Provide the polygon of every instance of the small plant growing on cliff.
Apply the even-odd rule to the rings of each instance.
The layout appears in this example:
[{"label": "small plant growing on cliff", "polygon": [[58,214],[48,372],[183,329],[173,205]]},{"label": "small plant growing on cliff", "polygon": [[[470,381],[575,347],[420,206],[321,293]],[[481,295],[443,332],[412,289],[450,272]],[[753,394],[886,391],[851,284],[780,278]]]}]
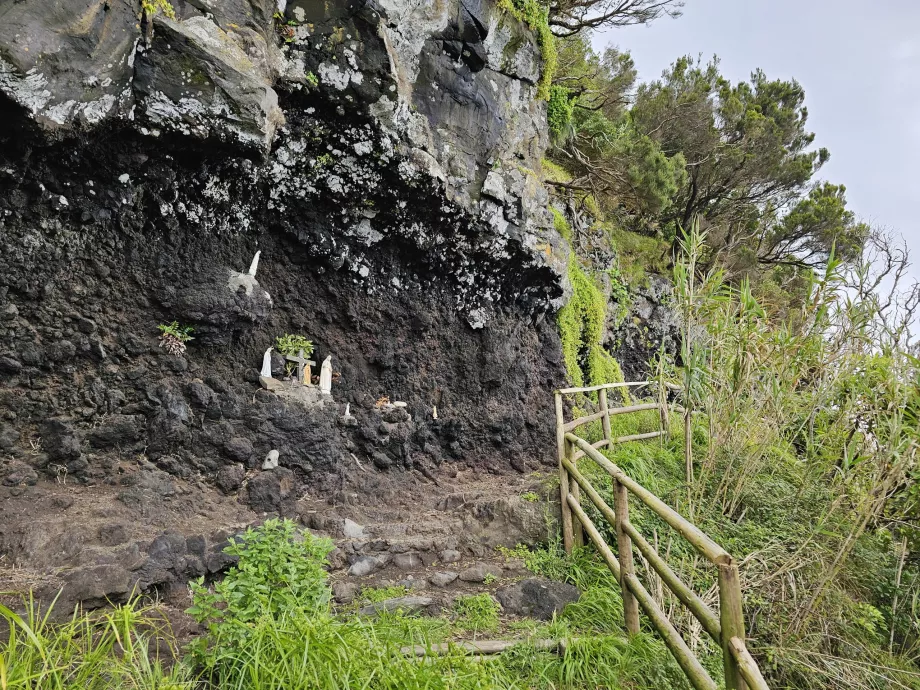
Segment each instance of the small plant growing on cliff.
[{"label": "small plant growing on cliff", "polygon": [[[312,354],[314,350],[314,344],[303,335],[295,334],[285,334],[276,338],[275,343],[275,349],[282,355],[296,357],[303,351],[303,356],[309,358]],[[290,361],[286,366],[286,374],[291,375],[296,365]]]},{"label": "small plant growing on cliff", "polygon": [[186,343],[194,338],[192,336],[193,328],[190,326],[181,326],[176,320],[167,325],[161,324],[157,326],[161,333],[159,341],[159,346],[163,348],[170,354],[176,356],[180,356],[184,354],[187,348]]},{"label": "small plant growing on cliff", "polygon": [[577,97],[572,96],[566,88],[554,84],[549,90],[549,96],[547,106],[547,117],[550,134],[554,143],[560,144],[571,138],[574,133],[572,118]]},{"label": "small plant growing on cliff", "polygon": [[176,18],[175,10],[168,0],[142,0],[141,6],[143,13],[148,19],[160,12],[165,16],[171,19]]},{"label": "small plant growing on cliff", "polygon": [[314,352],[314,344],[303,335],[295,334],[285,334],[276,338],[275,343],[275,347],[278,352],[285,356],[298,356],[302,349],[305,357],[309,357]]}]

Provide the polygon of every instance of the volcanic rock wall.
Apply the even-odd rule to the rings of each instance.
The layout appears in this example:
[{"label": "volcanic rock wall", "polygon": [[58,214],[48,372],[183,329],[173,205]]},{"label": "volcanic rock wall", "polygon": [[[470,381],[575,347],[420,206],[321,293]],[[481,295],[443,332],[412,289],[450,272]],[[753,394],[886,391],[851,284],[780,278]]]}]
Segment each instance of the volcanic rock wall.
[{"label": "volcanic rock wall", "polygon": [[[74,598],[98,598],[133,582],[144,587],[221,568],[219,531],[234,511],[212,505],[211,533],[187,532],[181,544],[137,541],[150,506],[176,494],[174,478],[218,489],[256,512],[284,512],[299,496],[335,497],[355,461],[389,474],[414,469],[431,476],[458,462],[521,472],[553,461],[551,389],[562,381],[560,346],[551,314],[564,301],[567,248],[552,228],[537,171],[546,141],[544,105],[534,98],[541,60],[529,31],[485,0],[480,2],[193,0],[174,2],[175,17],[142,15],[139,0],[0,0],[0,485],[0,563],[71,569],[67,579],[85,583]],[[96,536],[93,544],[124,549],[116,567],[90,551],[61,548],[75,536],[40,528],[44,516],[69,509],[34,494],[43,483],[118,487],[119,510],[136,510],[138,523]],[[316,342],[315,358],[333,357],[336,405],[307,409],[259,388],[258,373],[263,351],[286,332],[304,334]],[[157,325],[175,320],[196,328],[185,356],[175,357],[157,347]],[[256,250],[261,251],[257,290],[241,289],[232,272],[245,272]],[[270,448],[280,451],[280,471],[252,475]],[[408,406],[384,411],[374,404],[383,395]],[[185,513],[194,515],[195,492],[184,488]],[[343,404],[350,403],[355,425],[342,424]]]}]

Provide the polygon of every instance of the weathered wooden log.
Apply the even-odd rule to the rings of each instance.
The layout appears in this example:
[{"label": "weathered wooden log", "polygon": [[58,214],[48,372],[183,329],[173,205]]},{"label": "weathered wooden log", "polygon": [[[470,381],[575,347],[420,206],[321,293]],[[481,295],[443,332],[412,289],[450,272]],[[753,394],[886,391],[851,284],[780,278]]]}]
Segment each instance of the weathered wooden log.
[{"label": "weathered wooden log", "polygon": [[667,505],[656,496],[633,480],[618,467],[583,440],[569,432],[565,437],[567,439],[602,467],[615,479],[620,481],[648,507],[678,532],[703,556],[715,564],[726,564],[732,562],[731,556],[720,546],[693,524]]},{"label": "weathered wooden log", "polygon": [[621,584],[625,626],[629,634],[637,634],[639,630],[639,620],[638,603],[635,596],[625,584],[629,577],[635,575],[632,550],[632,542],[625,528],[629,521],[628,490],[620,481],[614,479],[615,521],[615,527],[621,573]]},{"label": "weathered wooden log", "polygon": [[562,462],[565,457],[567,444],[563,426],[564,414],[562,396],[558,391],[555,396],[557,454],[559,463],[559,473],[561,518],[564,548],[567,553],[571,554],[574,543],[574,537],[572,519],[572,514],[568,506],[568,499],[570,483],[568,473]]},{"label": "weathered wooden log", "polygon": [[[612,443],[612,435],[608,403],[607,394],[607,389],[602,389],[599,393],[599,405],[600,409],[603,414],[602,419],[602,427],[605,441],[608,444]],[[597,449],[599,446],[595,444]]]},{"label": "weathered wooden log", "polygon": [[431,656],[444,655],[459,650],[473,654],[488,655],[497,654],[519,645],[530,645],[538,651],[549,651],[563,653],[566,645],[565,640],[551,639],[545,640],[491,640],[463,641],[435,644],[429,646],[417,645],[402,647],[400,651],[403,655],[422,656]]},{"label": "weathered wooden log", "polygon": [[[611,446],[623,443],[650,439],[659,437],[666,434],[661,431],[650,432],[614,438],[610,443],[605,438],[595,443],[591,446],[598,450],[609,445]],[[587,455],[583,451],[579,450],[574,453],[573,458],[577,460]]]},{"label": "weathered wooden log", "polygon": [[740,639],[736,637],[729,638],[729,644],[737,662],[740,673],[752,690],[771,690],[762,675],[756,662],[747,649],[745,643]]},{"label": "weathered wooden log", "polygon": [[654,548],[631,523],[626,523],[625,528],[642,555],[659,576],[665,585],[690,611],[717,644],[721,644],[721,627],[718,615],[687,585],[678,576]]},{"label": "weathered wooden log", "polygon": [[658,403],[644,403],[625,407],[610,408],[606,410],[602,410],[593,414],[578,418],[569,422],[564,425],[564,431],[569,432],[585,424],[610,416],[631,413],[648,410],[658,410]]},{"label": "weathered wooden log", "polygon": [[[717,690],[717,686],[713,681],[676,630],[634,574],[624,579],[627,586],[632,592],[691,683],[696,690]],[[583,525],[586,532],[595,544],[614,576],[620,581],[620,564],[590,519],[578,505],[573,503],[570,496],[570,506]]]},{"label": "weathered wooden log", "polygon": [[719,564],[719,582],[720,620],[722,631],[722,643],[726,690],[747,690],[748,686],[740,669],[739,663],[730,641],[734,638],[744,640],[745,636],[740,579],[737,565],[733,563]]}]

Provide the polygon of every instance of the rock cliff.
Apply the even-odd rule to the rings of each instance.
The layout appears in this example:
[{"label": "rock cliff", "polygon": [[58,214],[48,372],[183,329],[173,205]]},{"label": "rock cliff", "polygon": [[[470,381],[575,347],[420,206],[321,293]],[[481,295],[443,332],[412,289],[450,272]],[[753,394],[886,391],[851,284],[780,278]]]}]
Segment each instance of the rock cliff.
[{"label": "rock cliff", "polygon": [[[495,472],[527,471],[554,460],[549,390],[562,381],[561,355],[552,315],[565,298],[567,249],[553,227],[537,172],[546,142],[545,105],[534,97],[542,60],[529,31],[488,1],[332,0],[181,0],[173,3],[120,0],[0,0],[0,485],[0,589],[66,585],[66,602],[125,595],[135,585],[148,590],[224,567],[219,545],[230,531],[268,511],[296,515],[303,500],[385,501],[406,477],[456,473],[457,464]],[[332,355],[335,404],[307,408],[259,387],[262,352],[282,333],[301,333],[315,341],[317,362]],[[185,355],[173,356],[157,346],[158,326],[175,320],[196,330]],[[281,468],[261,472],[262,457],[278,449]],[[257,250],[262,256],[255,280],[240,280]],[[382,395],[407,407],[377,406]],[[342,422],[346,402],[355,420]]]}]

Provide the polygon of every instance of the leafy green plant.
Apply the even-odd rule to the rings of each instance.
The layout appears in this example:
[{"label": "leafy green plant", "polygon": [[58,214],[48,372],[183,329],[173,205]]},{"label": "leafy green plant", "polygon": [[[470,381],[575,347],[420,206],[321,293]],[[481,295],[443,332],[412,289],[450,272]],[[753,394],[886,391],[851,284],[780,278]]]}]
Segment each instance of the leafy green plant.
[{"label": "leafy green plant", "polygon": [[186,343],[193,340],[192,333],[195,330],[190,326],[182,326],[176,320],[169,324],[162,324],[158,325],[158,329],[161,333],[159,344],[162,347],[168,352],[176,356],[181,356],[187,349]]},{"label": "leafy green plant", "polygon": [[547,108],[547,118],[549,130],[553,142],[559,144],[573,135],[572,118],[577,98],[570,95],[567,89],[558,85],[550,86]]},{"label": "leafy green plant", "polygon": [[281,354],[287,356],[298,356],[302,349],[304,357],[310,357],[315,349],[312,341],[308,340],[305,336],[297,334],[285,334],[276,338],[275,343],[275,349]]},{"label": "leafy green plant", "polygon": [[526,501],[531,502],[537,502],[541,499],[538,494],[532,491],[529,491],[522,494],[521,498]]},{"label": "leafy green plant", "polygon": [[[275,348],[281,355],[295,357],[302,351],[305,358],[309,358],[315,349],[312,341],[308,340],[305,336],[297,334],[285,334],[276,338],[275,343]],[[297,366],[293,362],[287,362],[284,369],[289,377]]]},{"label": "leafy green plant", "polygon": [[330,539],[315,537],[308,532],[301,532],[291,520],[270,519],[257,529],[249,528],[239,537],[231,538],[225,553],[240,559],[212,589],[205,585],[203,579],[191,584],[192,605],[187,612],[208,628],[209,634],[196,642],[192,649],[195,660],[204,668],[213,668],[227,650],[244,644],[254,624],[264,617],[275,619],[296,614],[312,616],[328,611],[331,592],[326,584],[325,559],[334,546]]},{"label": "leafy green plant", "polygon": [[319,83],[319,80],[316,74],[311,71],[306,73],[306,80],[309,85],[314,88],[318,87]]},{"label": "leafy green plant", "polygon": [[176,19],[175,11],[169,0],[142,0],[141,7],[143,12],[149,19],[161,12],[167,17],[171,19]]}]

